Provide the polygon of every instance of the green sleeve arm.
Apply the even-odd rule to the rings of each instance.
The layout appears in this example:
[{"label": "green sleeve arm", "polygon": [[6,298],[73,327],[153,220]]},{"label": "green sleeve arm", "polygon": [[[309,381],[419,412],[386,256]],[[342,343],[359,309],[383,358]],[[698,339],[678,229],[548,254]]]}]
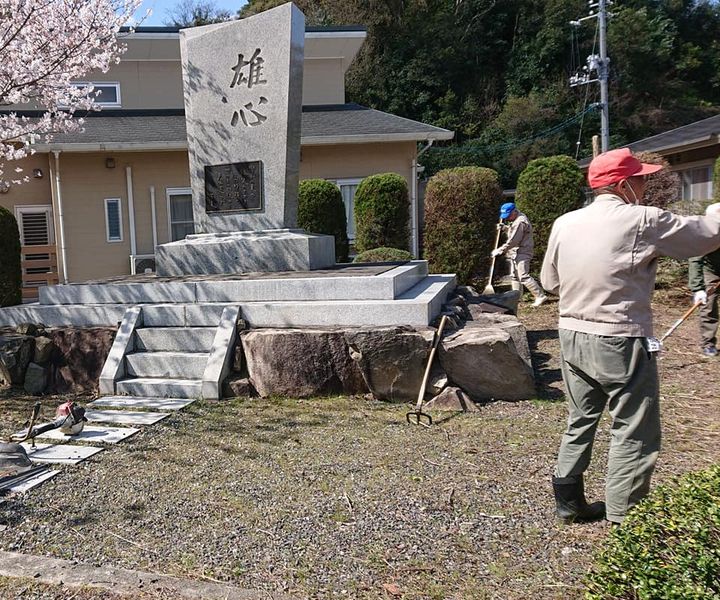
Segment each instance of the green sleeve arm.
[{"label": "green sleeve arm", "polygon": [[704,257],[694,257],[689,259],[689,288],[691,292],[701,291],[705,289],[703,267]]}]

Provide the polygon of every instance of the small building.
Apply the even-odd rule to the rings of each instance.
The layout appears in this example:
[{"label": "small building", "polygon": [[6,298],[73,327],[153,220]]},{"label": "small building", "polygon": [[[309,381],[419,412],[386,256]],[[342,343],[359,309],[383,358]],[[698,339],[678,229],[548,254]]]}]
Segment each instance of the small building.
[{"label": "small building", "polygon": [[[645,152],[652,152],[663,156],[670,164],[672,171],[679,174],[682,186],[682,200],[707,200],[713,198],[713,169],[715,162],[720,156],[720,114],[631,143],[626,146],[634,153]],[[581,168],[586,171],[591,159],[580,161]]]},{"label": "small building", "polygon": [[[60,282],[76,282],[140,272],[153,268],[155,246],[180,239],[194,232],[183,98],[178,28],[142,27],[122,35],[128,49],[121,61],[106,73],[95,74],[77,85],[93,84],[101,93],[99,100],[104,110],[86,116],[83,134],[57,135],[50,143],[35,145],[35,154],[8,167],[20,166],[30,178],[28,183],[0,187],[0,205],[13,211],[18,219],[23,249],[24,297],[35,298],[38,286]],[[325,178],[339,185],[347,209],[349,238],[354,239],[354,193],[363,177],[382,172],[396,172],[406,178],[411,192],[412,251],[417,255],[419,238],[418,166],[416,160],[420,146],[454,137],[451,131],[350,103],[345,100],[345,75],[367,36],[363,27],[307,27],[305,37],[300,178]],[[6,111],[24,107],[7,107]]]}]

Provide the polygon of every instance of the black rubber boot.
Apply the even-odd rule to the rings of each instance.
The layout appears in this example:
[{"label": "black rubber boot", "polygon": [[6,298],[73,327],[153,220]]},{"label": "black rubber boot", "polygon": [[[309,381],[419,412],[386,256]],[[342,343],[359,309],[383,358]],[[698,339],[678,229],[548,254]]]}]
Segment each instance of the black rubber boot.
[{"label": "black rubber boot", "polygon": [[597,502],[588,504],[585,498],[583,475],[561,478],[553,477],[553,486],[556,503],[556,511],[557,517],[566,523],[580,523],[600,520],[605,517],[605,502]]}]

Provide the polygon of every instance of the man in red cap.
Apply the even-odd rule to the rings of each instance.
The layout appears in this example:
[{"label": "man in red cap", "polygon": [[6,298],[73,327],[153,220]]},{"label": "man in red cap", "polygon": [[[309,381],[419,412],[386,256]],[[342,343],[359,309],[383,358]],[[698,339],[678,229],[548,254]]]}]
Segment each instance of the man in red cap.
[{"label": "man in red cap", "polygon": [[[566,522],[595,520],[603,517],[620,524],[629,509],[640,501],[648,492],[660,445],[659,385],[655,353],[659,346],[653,336],[651,307],[658,257],[665,256],[682,259],[705,254],[720,246],[720,205],[713,205],[706,216],[683,217],[654,207],[642,206],[646,178],[662,166],[642,163],[627,149],[617,149],[598,155],[589,165],[588,180],[596,198],[589,206],[563,215],[553,225],[541,273],[541,282],[546,291],[559,295],[559,331],[562,373],[568,400],[568,424],[561,443],[553,481],[557,515]],[[606,484],[606,504],[585,502],[583,475],[590,461],[595,432],[606,403],[612,418],[612,425]]]}]

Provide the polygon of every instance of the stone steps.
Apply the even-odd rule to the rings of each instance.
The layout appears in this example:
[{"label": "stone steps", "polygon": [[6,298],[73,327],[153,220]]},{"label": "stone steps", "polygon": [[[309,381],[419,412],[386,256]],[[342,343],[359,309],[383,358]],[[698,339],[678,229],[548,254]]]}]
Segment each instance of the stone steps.
[{"label": "stone steps", "polygon": [[215,334],[215,327],[196,327],[191,329],[184,327],[145,327],[135,330],[135,351],[205,353],[210,352]]},{"label": "stone steps", "polygon": [[138,397],[146,397],[192,399],[196,399],[200,397],[202,393],[202,379],[191,379],[152,377],[131,377],[116,381],[117,394]]},{"label": "stone steps", "polygon": [[127,375],[137,377],[155,377],[201,379],[207,364],[209,353],[195,352],[165,351],[145,351],[132,353],[125,356]]}]

